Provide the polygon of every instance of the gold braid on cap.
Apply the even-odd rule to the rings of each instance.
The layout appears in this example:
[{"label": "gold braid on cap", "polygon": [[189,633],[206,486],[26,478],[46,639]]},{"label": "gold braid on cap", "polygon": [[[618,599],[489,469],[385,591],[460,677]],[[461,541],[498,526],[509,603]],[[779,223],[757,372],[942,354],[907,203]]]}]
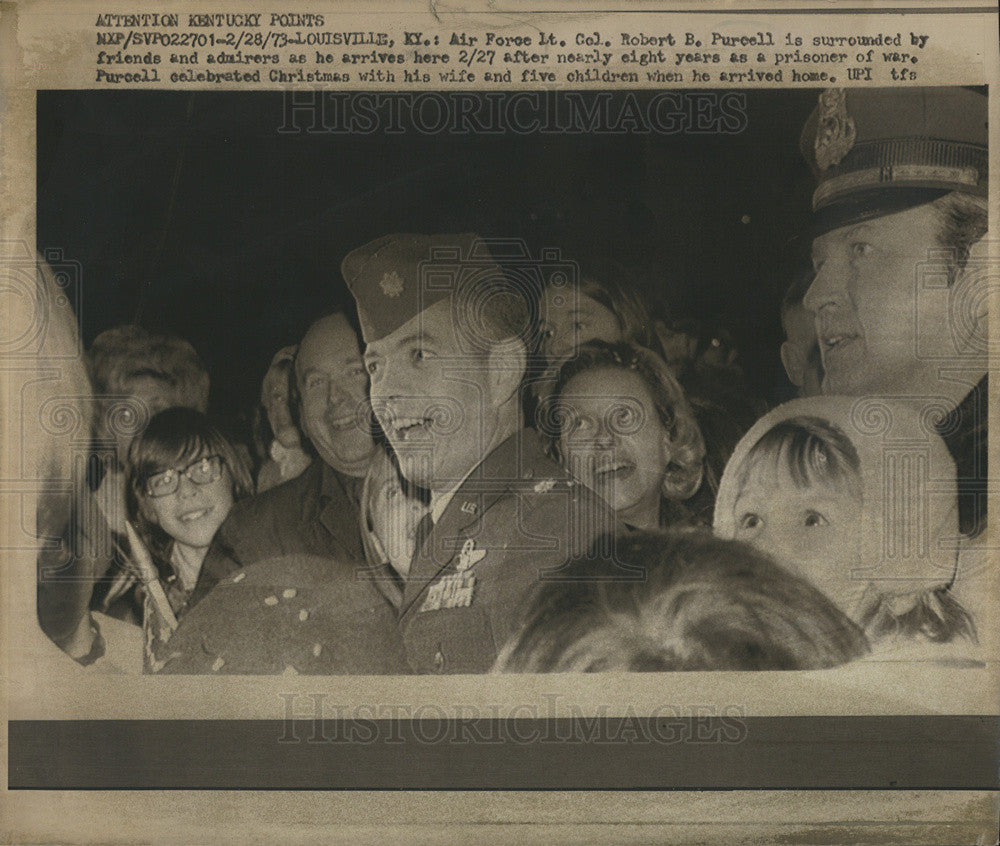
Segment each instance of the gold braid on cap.
[{"label": "gold braid on cap", "polygon": [[839,164],[844,157],[853,147],[856,139],[856,129],[854,121],[847,113],[845,91],[840,88],[832,88],[824,91],[819,95],[819,110],[816,135],[814,145],[817,166],[824,171],[830,167]]}]

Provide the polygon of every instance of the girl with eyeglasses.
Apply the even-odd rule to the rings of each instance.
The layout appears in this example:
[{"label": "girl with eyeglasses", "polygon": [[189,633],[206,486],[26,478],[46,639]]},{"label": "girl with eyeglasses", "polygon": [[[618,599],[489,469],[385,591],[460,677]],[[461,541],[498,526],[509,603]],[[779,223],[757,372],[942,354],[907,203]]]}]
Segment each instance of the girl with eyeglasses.
[{"label": "girl with eyeglasses", "polygon": [[165,595],[173,615],[183,614],[211,542],[235,501],[254,493],[248,461],[200,411],[179,407],[157,413],[130,446],[127,491],[127,515],[134,527],[133,558],[152,561],[160,588],[141,576],[147,587],[144,614],[148,660],[154,636],[166,641],[170,627],[162,625],[170,613],[153,614],[156,598]]}]

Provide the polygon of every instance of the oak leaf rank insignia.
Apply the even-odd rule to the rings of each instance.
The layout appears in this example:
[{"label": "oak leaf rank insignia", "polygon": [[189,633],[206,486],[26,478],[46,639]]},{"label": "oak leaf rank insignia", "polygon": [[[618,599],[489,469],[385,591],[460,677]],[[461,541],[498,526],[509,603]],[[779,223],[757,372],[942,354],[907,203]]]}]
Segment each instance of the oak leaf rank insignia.
[{"label": "oak leaf rank insignia", "polygon": [[402,294],[404,286],[403,281],[396,271],[392,270],[383,274],[379,284],[383,292],[387,297],[396,298]]}]

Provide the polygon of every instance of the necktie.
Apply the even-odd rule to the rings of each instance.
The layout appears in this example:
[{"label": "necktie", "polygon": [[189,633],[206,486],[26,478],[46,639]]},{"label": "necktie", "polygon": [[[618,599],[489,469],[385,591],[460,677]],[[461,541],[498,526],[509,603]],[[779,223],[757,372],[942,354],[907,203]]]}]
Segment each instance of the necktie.
[{"label": "necktie", "polygon": [[429,510],[421,519],[418,524],[415,534],[415,538],[413,555],[416,556],[422,548],[434,525],[433,519]]}]

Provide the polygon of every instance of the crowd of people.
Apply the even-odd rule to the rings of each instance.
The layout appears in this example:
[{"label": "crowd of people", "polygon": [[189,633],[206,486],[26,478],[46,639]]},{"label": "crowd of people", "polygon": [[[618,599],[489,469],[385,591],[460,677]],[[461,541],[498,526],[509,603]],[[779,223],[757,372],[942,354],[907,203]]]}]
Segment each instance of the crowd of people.
[{"label": "crowd of people", "polygon": [[769,410],[748,395],[730,338],[655,321],[629,285],[585,265],[567,278],[564,265],[532,286],[517,283],[489,253],[489,239],[470,234],[387,235],[349,252],[340,270],[357,308],[317,315],[297,345],[278,351],[262,381],[256,438],[241,444],[208,416],[209,374],[188,342],[128,325],[101,333],[84,356],[95,398],[92,448],[81,502],[63,516],[87,578],[39,581],[39,621],[50,638],[81,664],[99,661],[106,648],[98,621],[108,615],[140,630],[145,670],[162,673],[437,673],[816,669],[889,656],[975,666],[988,566],[986,550],[987,360],[983,261],[987,242],[986,97],[962,88],[827,90],[803,132],[802,150],[818,178],[808,236],[785,284],[781,359],[798,398]]}]

